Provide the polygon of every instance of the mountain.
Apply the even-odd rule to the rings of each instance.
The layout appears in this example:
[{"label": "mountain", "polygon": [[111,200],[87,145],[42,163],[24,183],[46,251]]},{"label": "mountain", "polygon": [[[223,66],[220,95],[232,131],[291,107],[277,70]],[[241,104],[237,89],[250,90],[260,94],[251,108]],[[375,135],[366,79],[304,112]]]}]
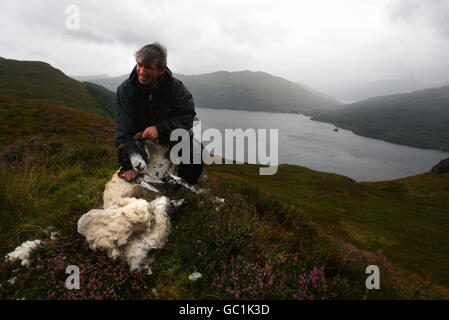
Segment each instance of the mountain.
[{"label": "mountain", "polygon": [[371,137],[409,146],[437,149],[449,151],[449,86],[444,87],[421,90],[405,94],[377,97],[346,105],[336,111],[315,111],[312,119],[332,123],[342,128],[351,130],[360,135]]},{"label": "mountain", "polygon": [[432,87],[432,86],[417,80],[412,76],[395,79],[381,79],[373,81],[366,81],[358,79],[351,79],[329,82],[314,83],[314,87],[335,97],[345,103],[351,103],[374,97],[412,92],[418,90]]},{"label": "mountain", "polygon": [[439,82],[439,83],[434,84],[429,87],[435,88],[439,88],[445,86],[449,86],[449,82],[442,82],[444,83]]},{"label": "mountain", "polygon": [[93,97],[95,98],[102,108],[107,114],[109,118],[114,119],[115,115],[116,105],[116,94],[113,92],[99,85],[89,82],[83,82],[83,83]]},{"label": "mountain", "polygon": [[115,93],[117,89],[120,84],[129,77],[129,74],[124,74],[124,75],[113,77],[102,77],[92,76],[88,78],[91,78],[86,80],[84,79],[88,77],[74,77],[74,79],[76,79],[80,81],[88,81],[95,84],[99,85]]},{"label": "mountain", "polygon": [[[65,75],[64,73],[47,63],[38,61],[21,61],[9,59],[0,59],[0,94],[20,97],[55,104],[65,105],[74,108],[86,110],[94,113],[101,114],[109,118],[113,117],[112,109],[116,107],[111,105],[110,100],[115,94],[97,86],[91,85],[89,87]],[[107,97],[106,101],[101,99]]]},{"label": "mountain", "polygon": [[[299,84],[263,72],[241,71],[235,72],[219,71],[213,73],[194,75],[172,74],[178,79],[182,81],[192,94],[197,107],[212,108],[235,109],[254,111],[305,113],[309,113],[313,110],[320,109],[331,109],[341,105],[336,99]],[[111,90],[115,90],[129,75],[118,76],[120,77],[97,79],[92,79],[91,82],[101,85]]]},{"label": "mountain", "polygon": [[187,88],[192,92],[197,106],[208,108],[239,109],[243,110],[256,111],[306,113],[318,109],[332,109],[340,105],[335,99],[320,96],[291,81],[262,72],[242,71],[234,72],[221,71],[212,73],[199,75],[184,75],[178,74],[174,76],[184,82]]},{"label": "mountain", "polygon": [[76,80],[80,82],[84,82],[93,80],[98,79],[109,78],[109,76],[105,74],[99,74],[101,75],[83,76],[77,76],[69,75],[69,77]]},{"label": "mountain", "polygon": [[328,94],[321,91],[317,90],[306,84],[301,82],[297,82],[295,83],[307,90],[320,97],[324,99],[327,99],[331,101],[338,101],[336,98]]}]

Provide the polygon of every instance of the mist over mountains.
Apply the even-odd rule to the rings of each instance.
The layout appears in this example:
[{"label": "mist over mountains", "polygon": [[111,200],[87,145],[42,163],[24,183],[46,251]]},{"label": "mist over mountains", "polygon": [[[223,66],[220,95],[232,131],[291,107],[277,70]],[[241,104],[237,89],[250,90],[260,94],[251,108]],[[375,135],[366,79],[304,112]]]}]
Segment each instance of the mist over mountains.
[{"label": "mist over mountains", "polygon": [[106,75],[81,76],[70,76],[74,79],[81,82],[86,81],[99,85],[115,93],[117,89],[121,83],[129,77],[129,74],[125,74],[123,75],[114,77],[110,77]]},{"label": "mist over mountains", "polygon": [[[313,86],[335,97],[344,103],[352,103],[374,97],[390,95],[402,93],[406,93],[427,88],[438,87],[438,83],[434,85],[417,80],[414,76],[408,76],[395,79],[378,79],[373,81],[369,81],[358,79],[346,79],[337,81],[317,83]],[[443,86],[444,84],[439,85]]]}]

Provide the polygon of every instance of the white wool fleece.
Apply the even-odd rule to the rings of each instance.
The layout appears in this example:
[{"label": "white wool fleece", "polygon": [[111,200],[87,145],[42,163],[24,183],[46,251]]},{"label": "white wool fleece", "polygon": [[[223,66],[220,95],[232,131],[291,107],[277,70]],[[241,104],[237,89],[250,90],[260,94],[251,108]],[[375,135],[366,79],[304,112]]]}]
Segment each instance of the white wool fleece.
[{"label": "white wool fleece", "polygon": [[103,208],[105,209],[110,207],[122,198],[125,198],[129,196],[134,192],[136,185],[127,182],[123,179],[118,176],[119,170],[117,170],[114,174],[110,181],[106,184],[103,196]]},{"label": "white wool fleece", "polygon": [[170,230],[170,220],[168,216],[169,199],[166,197],[159,197],[150,203],[150,212],[152,212],[152,224],[148,224],[148,227],[138,236],[129,241],[128,245],[124,248],[124,257],[129,266],[131,271],[143,268],[148,268],[150,263],[152,262],[152,257],[147,258],[147,254],[150,250],[163,248],[167,240]]},{"label": "white wool fleece", "polygon": [[148,266],[147,252],[151,249],[159,249],[164,246],[167,238],[170,226],[170,222],[167,214],[169,205],[168,197],[160,197],[149,203],[145,199],[127,198],[121,198],[112,206],[103,210],[99,209],[95,209],[91,210],[80,218],[78,222],[78,232],[84,236],[88,242],[91,249],[98,249],[106,252],[110,258],[114,258],[120,257],[129,264],[131,271],[137,269]]},{"label": "white wool fleece", "polygon": [[5,256],[5,260],[8,262],[14,262],[18,260],[22,261],[20,265],[28,267],[29,265],[29,256],[31,252],[35,249],[42,243],[41,240],[35,240],[33,241],[27,241],[23,243],[19,246],[15,248],[16,249]]}]

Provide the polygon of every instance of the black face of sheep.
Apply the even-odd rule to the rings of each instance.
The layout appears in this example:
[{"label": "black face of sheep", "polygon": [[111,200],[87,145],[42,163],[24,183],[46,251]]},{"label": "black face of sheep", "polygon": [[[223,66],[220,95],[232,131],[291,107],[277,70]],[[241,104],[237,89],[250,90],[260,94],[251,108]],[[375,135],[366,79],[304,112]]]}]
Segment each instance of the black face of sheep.
[{"label": "black face of sheep", "polygon": [[117,149],[117,155],[119,163],[122,165],[122,170],[127,171],[133,169],[138,172],[159,178],[159,179],[163,177],[164,172],[174,173],[175,166],[170,159],[170,150],[168,146],[160,145],[148,140],[142,138],[142,133],[137,133],[129,144],[125,145],[120,145]]},{"label": "black face of sheep", "polygon": [[[127,144],[121,144],[117,149],[117,153],[118,161],[122,166],[123,170],[127,171],[133,169],[133,168],[137,171],[141,171],[145,169],[145,164],[148,160],[148,155],[145,149],[145,140],[141,138],[141,134],[136,134],[131,142]],[[134,168],[132,161],[136,166]]]},{"label": "black face of sheep", "polygon": [[[145,164],[148,160],[148,154],[146,153],[145,146],[145,140],[139,138],[135,140],[134,141],[137,147],[137,154],[134,155],[135,158],[136,156],[136,171],[141,171],[145,169]],[[129,156],[131,160],[130,161],[132,165],[134,163],[133,159],[133,155]]]}]

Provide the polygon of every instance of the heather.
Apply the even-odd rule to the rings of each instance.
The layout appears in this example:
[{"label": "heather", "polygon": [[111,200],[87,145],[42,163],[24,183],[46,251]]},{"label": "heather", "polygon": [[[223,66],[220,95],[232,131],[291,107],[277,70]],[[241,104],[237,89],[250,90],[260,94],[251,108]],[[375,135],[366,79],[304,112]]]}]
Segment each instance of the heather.
[{"label": "heather", "polygon": [[[430,284],[421,279],[413,279],[396,270],[381,254],[365,253],[342,241],[328,237],[314,223],[294,209],[285,207],[282,203],[262,193],[250,185],[224,184],[213,178],[205,176],[201,182],[202,187],[208,188],[208,193],[194,194],[185,190],[178,195],[188,200],[188,207],[171,212],[173,227],[167,246],[161,251],[151,269],[152,275],[142,272],[130,272],[128,267],[120,261],[111,261],[103,253],[90,251],[82,236],[76,233],[76,220],[82,212],[74,212],[64,222],[66,228],[53,240],[48,237],[52,229],[40,229],[27,233],[29,237],[41,237],[46,243],[32,254],[30,268],[26,269],[13,264],[1,263],[2,298],[51,299],[144,299],[148,298],[177,299],[341,299],[430,298],[439,297]],[[365,266],[376,263],[382,271],[381,291],[364,290]],[[81,290],[67,290],[65,286],[65,268],[69,265],[76,265],[80,268]],[[194,283],[186,278],[195,270],[204,276]],[[6,283],[13,275],[17,279],[14,285]],[[225,199],[224,203],[216,200],[215,196]]]},{"label": "heather", "polygon": [[375,182],[357,182],[345,176],[315,171],[304,167],[284,164],[280,165],[276,174],[271,176],[260,176],[256,165],[244,164],[240,165],[210,165],[209,170],[210,174],[223,181],[230,181],[244,183],[249,182],[260,190],[271,195],[289,206],[293,206],[311,219],[329,233],[361,249],[371,252],[381,251],[389,261],[412,273],[416,273],[423,277],[428,277],[433,282],[446,288],[449,284],[449,275],[446,268],[449,263],[449,247],[447,241],[449,234],[449,174],[433,174],[427,173],[395,180]]},{"label": "heather", "polygon": [[[373,250],[354,245],[353,239],[338,230],[339,226],[328,226],[315,216],[319,206],[323,213],[326,208],[323,199],[339,202],[338,193],[343,183],[336,177],[331,184],[332,175],[322,182],[320,194],[316,190],[312,178],[323,179],[321,173],[311,172],[301,173],[302,167],[293,166],[303,179],[309,179],[308,184],[297,183],[291,192],[296,192],[296,200],[283,188],[283,195],[267,188],[277,184],[268,178],[265,184],[242,171],[246,166],[207,167],[198,187],[207,191],[195,194],[187,190],[180,190],[176,198],[185,198],[188,206],[171,211],[172,229],[166,247],[159,252],[150,272],[131,272],[122,261],[108,259],[104,253],[90,251],[83,237],[76,232],[76,223],[80,216],[93,208],[103,192],[104,186],[117,168],[111,134],[114,124],[76,110],[73,119],[63,117],[64,108],[54,108],[56,117],[45,126],[20,136],[5,135],[0,155],[0,299],[315,299],[421,299],[448,298],[447,289],[435,286],[434,278],[415,274],[396,261],[392,261],[383,251]],[[43,239],[44,244],[31,254],[29,268],[21,267],[19,263],[4,263],[4,256],[25,240]],[[381,271],[381,290],[367,290],[365,286],[365,267],[375,264]],[[65,270],[68,265],[77,265],[80,269],[80,290],[68,290],[65,286],[66,275]],[[18,107],[24,103],[24,115],[35,107],[51,114],[51,106],[14,100],[8,102]],[[385,193],[387,185],[396,196],[401,182],[393,182],[388,185],[373,184],[372,192]],[[445,190],[427,181],[419,186],[436,194],[444,194]],[[200,272],[203,276],[195,282],[187,278],[194,272]],[[2,119],[2,129],[6,121],[20,121],[20,115]],[[361,184],[358,192],[362,193],[369,185]],[[312,206],[312,196],[321,199]],[[5,106],[0,112],[10,114]],[[281,166],[280,177],[286,178]],[[355,193],[350,201],[358,201]],[[55,237],[51,237],[52,232],[60,232]],[[309,195],[303,193],[308,185]],[[37,114],[33,121],[40,121]]]}]

